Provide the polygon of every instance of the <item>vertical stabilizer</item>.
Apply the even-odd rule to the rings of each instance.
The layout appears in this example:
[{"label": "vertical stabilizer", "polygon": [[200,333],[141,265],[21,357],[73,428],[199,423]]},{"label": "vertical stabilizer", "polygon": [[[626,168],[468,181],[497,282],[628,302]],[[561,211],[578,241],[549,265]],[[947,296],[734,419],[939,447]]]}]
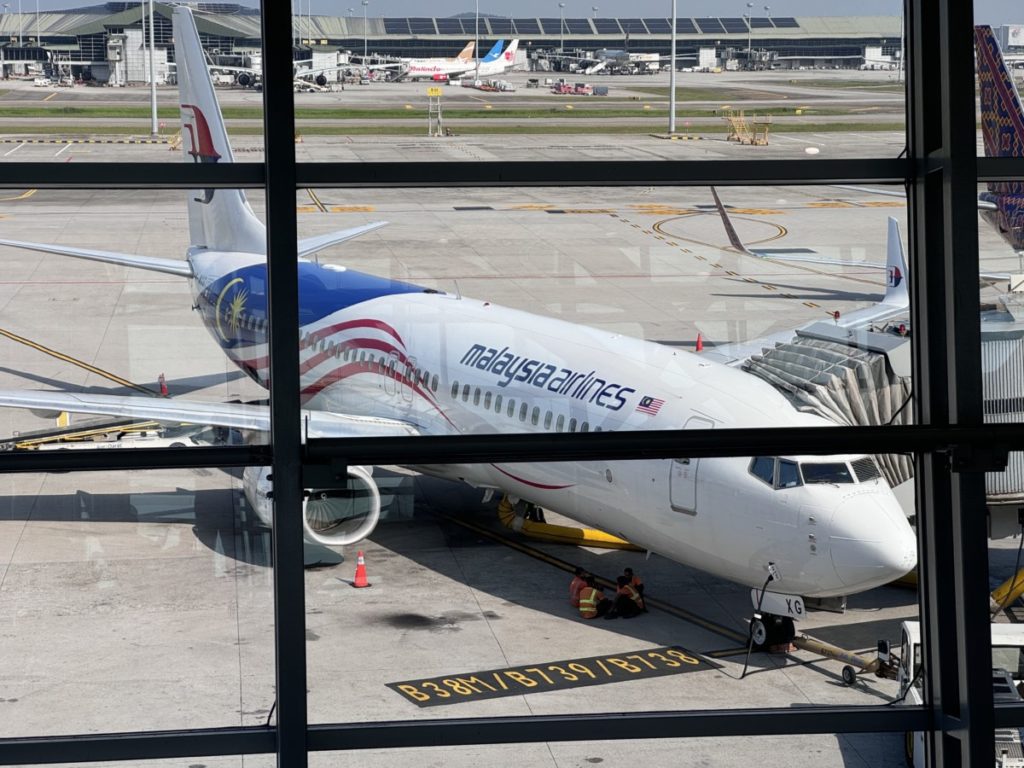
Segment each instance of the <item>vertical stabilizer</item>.
[{"label": "vertical stabilizer", "polygon": [[504,39],[499,39],[490,50],[485,57],[481,59],[481,62],[489,62],[497,60],[500,56],[504,45]]},{"label": "vertical stabilizer", "polygon": [[887,305],[903,307],[909,306],[909,298],[907,282],[908,272],[907,264],[898,221],[895,217],[888,217],[887,257],[886,262],[887,272],[886,291],[882,303]]},{"label": "vertical stabilizer", "polygon": [[[190,8],[181,6],[174,8],[173,25],[182,128],[182,146],[186,163],[232,163],[233,157],[222,115]],[[265,253],[265,229],[253,212],[241,190],[221,189],[192,190],[188,194],[188,213],[192,245],[218,251]]]},{"label": "vertical stabilizer", "polygon": [[471,60],[473,57],[475,45],[474,41],[470,41],[465,47],[457,56],[456,58],[462,60]]},{"label": "vertical stabilizer", "polygon": [[[1024,109],[1011,75],[1007,68],[992,30],[990,26],[977,26],[975,30],[977,69],[979,83],[982,131],[986,157],[1024,157]],[[989,182],[988,193],[981,196],[982,202],[989,203],[991,208],[982,210],[983,217],[996,228],[1015,250],[1024,252],[1024,181]]]},{"label": "vertical stabilizer", "polygon": [[519,39],[513,39],[508,47],[503,54],[503,58],[506,68],[510,69],[515,63],[515,58],[519,43]]}]

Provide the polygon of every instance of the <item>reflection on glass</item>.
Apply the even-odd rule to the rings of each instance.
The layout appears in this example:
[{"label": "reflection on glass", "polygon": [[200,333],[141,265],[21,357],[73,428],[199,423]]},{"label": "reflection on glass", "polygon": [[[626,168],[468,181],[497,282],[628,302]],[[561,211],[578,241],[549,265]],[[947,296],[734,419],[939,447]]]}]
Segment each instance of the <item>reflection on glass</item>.
[{"label": "reflection on glass", "polygon": [[4,680],[2,732],[3,737],[249,725],[265,723],[273,701],[273,627],[270,534],[245,503],[236,472],[213,468],[197,470],[7,476],[0,505],[0,679]]},{"label": "reflection on glass", "polygon": [[[307,558],[322,550],[325,567],[306,578],[310,716],[313,722],[666,709],[703,710],[746,706],[751,676],[768,681],[775,694],[750,706],[789,706],[795,696],[807,704],[874,704],[899,698],[896,676],[901,623],[917,619],[915,592],[888,584],[913,566],[914,540],[902,511],[893,503],[890,517],[879,516],[892,492],[880,476],[862,481],[848,467],[844,483],[772,484],[778,463],[800,470],[796,462],[767,460],[768,481],[754,474],[749,459],[683,459],[546,464],[560,479],[558,491],[526,486],[498,501],[463,481],[491,472],[489,487],[508,488],[515,478],[531,478],[532,465],[516,464],[375,468],[372,477],[381,501],[379,521],[366,540],[341,550],[343,563],[325,549],[310,546]],[[355,699],[344,695],[330,674],[339,642],[363,661],[346,675],[345,686],[365,692]],[[783,681],[770,652],[788,651],[816,664],[788,667]],[[875,644],[884,639],[893,650],[888,662],[876,656]],[[363,577],[373,588],[356,589]]]},{"label": "reflection on glass", "polygon": [[626,765],[649,768],[667,765],[691,766],[700,765],[743,765],[742,757],[756,755],[758,764],[767,768],[785,768],[793,764],[793,754],[814,755],[814,762],[821,766],[844,766],[863,761],[869,765],[903,766],[903,735],[890,733],[865,733],[742,737],[741,739],[700,737],[687,739],[637,739],[618,742],[600,740],[600,734],[587,741],[512,745],[478,745],[457,747],[365,750],[354,753],[326,752],[309,753],[310,768],[357,765],[369,768],[408,768],[441,762],[457,768],[472,768],[479,765],[503,765],[512,763],[527,768],[539,768],[546,765]]}]

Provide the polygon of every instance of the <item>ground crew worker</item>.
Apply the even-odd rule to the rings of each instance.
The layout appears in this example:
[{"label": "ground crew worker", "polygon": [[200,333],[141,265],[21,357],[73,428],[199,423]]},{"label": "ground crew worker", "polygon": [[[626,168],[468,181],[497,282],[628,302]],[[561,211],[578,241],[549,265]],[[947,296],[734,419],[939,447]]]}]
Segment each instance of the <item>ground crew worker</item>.
[{"label": "ground crew worker", "polygon": [[607,614],[613,606],[612,601],[605,597],[603,591],[597,587],[595,579],[591,576],[586,576],[586,586],[579,592],[579,608],[581,617],[585,619],[591,619]]},{"label": "ground crew worker", "polygon": [[617,585],[616,600],[614,606],[614,613],[624,618],[631,618],[640,614],[643,609],[643,600],[639,593],[629,582],[626,576],[624,575],[617,578]]},{"label": "ground crew worker", "polygon": [[579,608],[579,593],[586,585],[586,571],[580,567],[576,567],[574,571],[574,576],[569,585],[569,597],[571,605],[576,608]]},{"label": "ground crew worker", "polygon": [[644,612],[647,612],[646,604],[643,599],[644,591],[644,585],[639,576],[635,574],[632,568],[626,567],[624,570],[623,574],[629,581],[632,587],[637,591],[641,598],[641,607]]}]

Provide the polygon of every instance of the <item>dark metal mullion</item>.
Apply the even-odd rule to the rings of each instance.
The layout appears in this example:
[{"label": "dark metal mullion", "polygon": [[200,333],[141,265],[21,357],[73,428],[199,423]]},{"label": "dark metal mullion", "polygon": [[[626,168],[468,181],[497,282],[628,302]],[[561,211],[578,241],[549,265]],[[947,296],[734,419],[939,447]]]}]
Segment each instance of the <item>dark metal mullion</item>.
[{"label": "dark metal mullion", "polygon": [[996,181],[1018,181],[1024,179],[1024,157],[1017,158],[997,157],[977,157],[978,180],[983,182]]},{"label": "dark metal mullion", "polygon": [[263,53],[268,289],[270,324],[270,400],[274,505],[273,568],[274,587],[277,730],[277,764],[283,768],[303,768],[307,765],[306,732],[307,725],[303,513],[302,503],[298,331],[298,286],[292,30],[291,8],[280,2],[262,2],[262,27]]},{"label": "dark metal mullion", "polygon": [[[297,165],[296,180],[300,187],[358,187],[615,186],[656,186],[816,184],[850,183],[903,184],[910,171],[908,160],[893,158],[861,158],[818,160],[795,158],[771,160],[488,162],[414,162],[304,163]],[[265,182],[265,166],[259,163],[209,164],[159,163],[43,163],[5,162],[0,188],[134,189],[139,188],[258,188]]]},{"label": "dark metal mullion", "polygon": [[147,189],[160,188],[171,189],[222,188],[262,188],[265,182],[265,169],[262,163],[237,163],[227,164],[160,162],[127,163],[121,162],[103,163],[5,162],[0,188],[99,189]]},{"label": "dark metal mullion", "polygon": [[[781,709],[592,713],[576,713],[561,715],[390,721],[310,726],[308,736],[309,748],[317,751],[524,743],[610,739],[671,738],[816,733],[878,733],[922,730],[927,727],[927,712],[921,707],[864,706]],[[164,732],[83,735],[0,740],[0,765],[37,764],[92,761],[160,759],[267,753],[275,751],[274,729],[257,728],[201,729]]]},{"label": "dark metal mullion", "polygon": [[304,452],[309,463],[325,463],[342,456],[357,464],[401,464],[420,465],[456,463],[654,459],[684,456],[695,458],[787,454],[834,455],[840,448],[845,453],[876,454],[882,445],[888,453],[914,453],[935,452],[953,457],[959,470],[996,460],[999,454],[1024,443],[1024,424],[994,424],[970,427],[913,425],[894,427],[799,427],[775,429],[670,430],[607,432],[582,434],[564,433],[468,435],[361,438],[309,438]]},{"label": "dark metal mullion", "polygon": [[454,187],[507,186],[520,187],[543,186],[658,186],[818,184],[850,183],[903,184],[911,171],[908,159],[882,158],[811,160],[793,158],[784,160],[644,161],[528,161],[506,162],[480,161],[450,163],[427,162],[303,163],[298,166],[299,185],[322,188],[343,187]]},{"label": "dark metal mullion", "polygon": [[[912,0],[908,5],[911,118],[909,129],[909,156],[919,173],[910,187],[911,290],[913,295],[915,420],[918,424],[978,426],[982,423],[976,198],[977,170],[973,64],[972,3],[946,0],[925,4]],[[984,521],[984,475],[978,471],[954,473],[946,456],[933,453],[918,455],[916,481],[921,552],[920,564],[926,701],[936,729],[928,734],[929,765],[968,766],[994,764],[993,708],[990,678],[991,656],[987,592],[987,545]]]}]

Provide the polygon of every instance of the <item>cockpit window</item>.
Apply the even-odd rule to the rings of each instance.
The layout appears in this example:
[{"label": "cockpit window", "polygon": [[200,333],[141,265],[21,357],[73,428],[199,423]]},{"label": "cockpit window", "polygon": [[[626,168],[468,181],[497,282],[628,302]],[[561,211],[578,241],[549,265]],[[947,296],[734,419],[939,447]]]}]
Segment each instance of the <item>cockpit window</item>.
[{"label": "cockpit window", "polygon": [[841,484],[853,484],[855,480],[849,467],[846,463],[833,462],[829,463],[804,463],[800,465],[803,476],[804,482],[808,484],[824,483]]},{"label": "cockpit window", "polygon": [[796,462],[785,460],[779,460],[779,467],[778,488],[790,488],[800,486],[801,482],[799,471]]},{"label": "cockpit window", "polygon": [[865,457],[851,462],[855,474],[859,482],[861,483],[880,478],[881,474],[873,458],[869,457]]},{"label": "cockpit window", "polygon": [[756,477],[770,486],[773,486],[775,460],[771,457],[756,457],[752,459],[749,471]]}]

